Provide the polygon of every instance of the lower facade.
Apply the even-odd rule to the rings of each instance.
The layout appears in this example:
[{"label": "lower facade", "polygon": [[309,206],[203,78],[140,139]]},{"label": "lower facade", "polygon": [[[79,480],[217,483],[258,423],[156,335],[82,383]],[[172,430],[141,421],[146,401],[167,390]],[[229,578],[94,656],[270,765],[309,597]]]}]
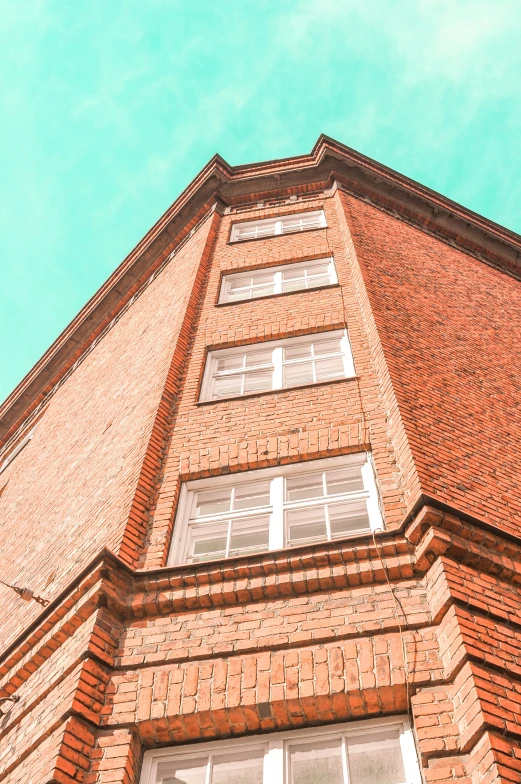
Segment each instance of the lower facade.
[{"label": "lower facade", "polygon": [[521,781],[521,560],[517,545],[471,521],[425,505],[405,529],[212,562],[134,572],[109,551],[103,551],[8,650],[1,661],[0,780],[12,784],[114,784],[418,784],[422,782],[496,783]]}]

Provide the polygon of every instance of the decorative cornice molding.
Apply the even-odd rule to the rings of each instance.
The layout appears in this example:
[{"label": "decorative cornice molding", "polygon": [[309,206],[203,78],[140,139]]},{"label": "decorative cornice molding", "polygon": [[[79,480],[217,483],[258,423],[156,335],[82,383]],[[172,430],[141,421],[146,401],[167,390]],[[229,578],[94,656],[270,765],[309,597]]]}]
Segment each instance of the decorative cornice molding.
[{"label": "decorative cornice molding", "polygon": [[68,365],[78,352],[86,349],[90,340],[97,337],[108,316],[113,318],[121,303],[125,303],[133,289],[142,285],[148,276],[190,233],[194,227],[217,203],[236,204],[274,196],[307,194],[321,190],[336,179],[360,197],[393,209],[443,239],[480,258],[515,274],[521,274],[521,237],[328,137],[321,135],[309,155],[232,167],[216,154],[120,265],[0,407],[0,443],[6,439],[53,387],[62,368]]}]

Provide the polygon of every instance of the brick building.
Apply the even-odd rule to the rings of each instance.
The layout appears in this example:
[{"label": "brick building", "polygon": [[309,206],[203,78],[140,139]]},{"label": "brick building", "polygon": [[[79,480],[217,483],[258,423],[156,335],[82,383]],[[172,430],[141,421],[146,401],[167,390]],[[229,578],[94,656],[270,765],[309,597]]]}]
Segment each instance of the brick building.
[{"label": "brick building", "polygon": [[[98,292],[1,407],[0,510],[3,562],[0,610],[2,620],[0,781],[15,784],[68,783],[183,784],[384,784],[520,782],[521,776],[521,466],[519,459],[521,380],[521,238],[324,136],[307,156],[234,168],[215,156]],[[23,598],[8,585],[26,589]]]}]

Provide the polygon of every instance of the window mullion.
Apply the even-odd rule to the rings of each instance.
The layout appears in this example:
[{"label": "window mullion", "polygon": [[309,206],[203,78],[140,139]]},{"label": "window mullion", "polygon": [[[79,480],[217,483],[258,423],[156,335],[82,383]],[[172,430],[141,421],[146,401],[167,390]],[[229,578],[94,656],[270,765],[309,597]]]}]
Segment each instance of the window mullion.
[{"label": "window mullion", "polygon": [[274,292],[275,294],[279,294],[283,292],[282,283],[283,274],[282,271],[279,271],[274,273]]},{"label": "window mullion", "polygon": [[282,367],[283,363],[283,346],[278,346],[273,349],[272,359],[273,365],[273,376],[272,389],[283,389],[283,371]]},{"label": "window mullion", "polygon": [[205,784],[211,784],[211,781],[213,769],[213,757],[210,753],[208,760],[207,769],[205,779]]},{"label": "window mullion", "polygon": [[274,233],[275,235],[279,235],[283,233],[283,221],[279,220],[275,222],[275,229]]},{"label": "window mullion", "polygon": [[364,488],[368,493],[368,497],[366,502],[369,518],[370,526],[372,530],[380,530],[384,528],[382,516],[380,508],[379,499],[374,472],[370,455],[368,453],[366,462],[361,467],[361,471]]},{"label": "window mullion", "polygon": [[283,739],[277,738],[269,741],[269,747],[264,757],[263,772],[263,784],[284,784],[285,780],[284,769],[285,764],[284,753],[285,752]]},{"label": "window mullion", "polygon": [[333,257],[331,257],[330,260],[328,267],[328,271],[331,284],[338,283],[337,275],[336,274],[336,270]]},{"label": "window mullion", "polygon": [[270,499],[272,507],[272,512],[270,516],[269,531],[269,550],[281,549],[285,546],[284,527],[284,478],[282,475],[273,478],[270,483]]},{"label": "window mullion", "polygon": [[347,754],[347,745],[346,741],[345,736],[342,736],[342,762],[343,772],[344,784],[349,784],[349,772]]},{"label": "window mullion", "polygon": [[226,546],[225,557],[227,558],[229,557],[230,543],[231,539],[232,523],[232,519],[229,519],[228,524],[228,528],[226,542]]}]

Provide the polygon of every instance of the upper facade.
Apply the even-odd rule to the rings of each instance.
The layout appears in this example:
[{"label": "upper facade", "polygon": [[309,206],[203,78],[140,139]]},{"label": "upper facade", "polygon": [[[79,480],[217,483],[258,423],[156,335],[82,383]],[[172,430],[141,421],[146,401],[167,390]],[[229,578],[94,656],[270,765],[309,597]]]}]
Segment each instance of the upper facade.
[{"label": "upper facade", "polygon": [[[414,752],[401,745],[412,692],[454,682],[463,672],[436,648],[437,625],[449,606],[440,600],[439,558],[447,554],[473,568],[489,549],[496,559],[489,571],[502,579],[521,540],[521,470],[517,456],[521,386],[521,238],[323,136],[308,156],[232,168],[216,156],[114,273],[1,408],[0,503],[5,582],[28,588],[51,602],[44,608],[1,586],[2,674],[12,688],[23,682],[50,701],[49,672],[62,685],[64,722],[80,710],[61,681],[92,658],[100,686],[81,687],[96,705],[80,720],[104,733],[129,731],[129,756],[151,752],[128,779],[142,769],[143,783],[174,780],[185,757],[151,751],[160,744],[205,738],[194,781],[213,775],[215,737],[380,716],[373,743],[386,742],[395,758],[396,782],[418,780]],[[20,759],[54,759],[58,718],[31,744],[17,705],[14,749],[3,769],[20,771]],[[391,580],[404,588],[402,611],[415,634],[417,668],[411,681],[401,656],[403,618],[397,619]],[[347,657],[353,628],[359,636],[357,688],[334,656]],[[422,767],[454,751],[450,738],[434,749],[427,734],[420,744]],[[346,756],[357,753],[348,727],[338,724],[329,741]],[[239,692],[217,685],[215,659],[222,657]],[[288,681],[273,681],[277,651],[288,649]],[[327,687],[316,677],[303,678],[308,655],[317,667],[328,661]],[[272,741],[253,745],[250,760],[277,760]],[[307,735],[289,737],[284,755],[297,754]],[[61,645],[67,645],[68,666],[50,663]],[[461,755],[474,748],[476,736],[462,732]],[[246,686],[253,656],[259,675],[254,685]],[[254,706],[238,720],[234,707]],[[168,695],[183,683],[177,705]],[[242,752],[232,744],[230,755],[240,762]]]}]

